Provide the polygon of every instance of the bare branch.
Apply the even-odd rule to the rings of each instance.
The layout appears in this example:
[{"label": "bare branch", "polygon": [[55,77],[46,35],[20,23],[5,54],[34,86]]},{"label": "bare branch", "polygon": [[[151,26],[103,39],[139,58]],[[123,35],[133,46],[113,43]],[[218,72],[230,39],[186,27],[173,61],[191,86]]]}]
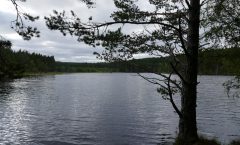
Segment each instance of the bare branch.
[{"label": "bare branch", "polygon": [[[171,84],[173,81],[171,78],[172,74],[172,72],[168,75],[170,76],[163,75],[162,73],[162,75],[165,79],[162,80],[162,79],[148,77],[144,76],[139,73],[137,74],[145,80],[153,84],[159,85],[162,88],[168,91],[168,95],[169,97],[168,99],[172,105],[174,109],[180,118],[184,117],[183,116],[181,112],[175,103],[173,97],[172,87]],[[166,84],[167,86],[167,87],[163,85],[160,83],[158,83],[161,82],[162,82]],[[180,88],[182,87],[178,88],[178,89],[182,89]],[[158,80],[156,81],[154,80]],[[174,84],[176,84],[175,82]],[[158,82],[157,81],[158,81],[160,81]]]},{"label": "bare branch", "polygon": [[169,93],[170,101],[173,107],[181,119],[183,116],[183,115],[176,105],[173,99],[173,94],[171,88],[170,81],[169,81],[171,77],[172,73],[170,73],[169,78],[167,84],[168,91]]},{"label": "bare branch", "polygon": [[188,0],[185,0],[186,3],[189,8],[191,7],[191,6]]},{"label": "bare branch", "polygon": [[128,24],[143,25],[147,25],[151,24],[152,25],[156,24],[171,28],[176,30],[180,30],[178,28],[173,25],[165,23],[154,21],[145,22],[129,21],[116,21],[112,22],[108,22],[100,24],[86,25],[89,27],[82,27],[79,29],[91,29],[98,28],[111,25],[118,24]]}]

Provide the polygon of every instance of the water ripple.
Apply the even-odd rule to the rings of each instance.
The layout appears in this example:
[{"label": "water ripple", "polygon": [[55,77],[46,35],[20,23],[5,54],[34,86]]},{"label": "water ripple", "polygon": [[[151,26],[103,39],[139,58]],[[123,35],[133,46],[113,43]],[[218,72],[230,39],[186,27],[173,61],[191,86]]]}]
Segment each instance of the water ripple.
[{"label": "water ripple", "polygon": [[[167,145],[174,140],[177,132],[178,117],[172,108],[170,103],[162,99],[156,91],[157,87],[147,82],[134,74],[120,74],[122,73],[104,74],[97,73],[90,74],[75,74],[37,77],[20,79],[10,82],[0,83],[0,144],[4,144],[19,145],[23,144],[30,145],[77,145],[75,144],[87,145]],[[231,77],[217,76],[199,76],[200,84],[198,90],[197,118],[199,133],[211,137],[216,137],[224,143],[228,142],[233,139],[240,137],[240,99],[227,97],[221,84]],[[179,96],[177,102],[179,105]]]}]

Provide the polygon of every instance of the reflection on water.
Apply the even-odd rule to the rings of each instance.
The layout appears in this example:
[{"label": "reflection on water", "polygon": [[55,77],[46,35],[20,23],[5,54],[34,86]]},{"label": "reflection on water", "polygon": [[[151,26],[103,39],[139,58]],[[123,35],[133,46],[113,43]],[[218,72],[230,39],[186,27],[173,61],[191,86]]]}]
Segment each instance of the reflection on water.
[{"label": "reflection on water", "polygon": [[[144,145],[149,144],[155,145],[159,143],[162,144],[173,140],[176,134],[178,121],[177,116],[169,103],[162,99],[156,91],[156,86],[150,84],[134,74],[106,74],[86,74],[79,74],[61,75],[19,79],[11,82],[0,83],[0,144],[56,145],[74,145],[78,144],[93,145]],[[198,127],[200,133],[211,137],[216,137],[225,143],[235,138],[240,137],[240,98],[227,98],[221,84],[231,77],[215,76],[199,76],[200,83],[198,93]]]}]

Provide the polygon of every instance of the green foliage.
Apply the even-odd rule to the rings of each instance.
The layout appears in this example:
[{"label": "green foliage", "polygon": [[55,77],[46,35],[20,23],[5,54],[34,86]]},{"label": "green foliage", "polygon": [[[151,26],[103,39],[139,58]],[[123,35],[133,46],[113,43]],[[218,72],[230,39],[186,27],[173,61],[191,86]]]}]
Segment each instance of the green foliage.
[{"label": "green foliage", "polygon": [[227,81],[224,83],[223,84],[224,88],[225,88],[228,95],[228,97],[240,97],[240,90],[239,92],[240,86],[240,76],[238,76],[240,75],[236,76],[232,79]]},{"label": "green foliage", "polygon": [[231,48],[227,49],[215,49],[207,50],[200,52],[199,57],[199,70],[200,74],[206,74],[225,75],[235,75],[240,74],[240,63],[239,65],[240,59],[240,49],[238,48]]},{"label": "green foliage", "polygon": [[239,12],[240,1],[238,0],[220,0],[218,1],[211,1],[207,2],[207,12],[205,13],[205,17],[204,26],[210,28],[208,32],[207,34],[206,32],[207,39],[209,39],[214,40],[219,47],[239,47],[240,41],[239,33],[240,27],[240,17],[239,19],[240,11]]}]

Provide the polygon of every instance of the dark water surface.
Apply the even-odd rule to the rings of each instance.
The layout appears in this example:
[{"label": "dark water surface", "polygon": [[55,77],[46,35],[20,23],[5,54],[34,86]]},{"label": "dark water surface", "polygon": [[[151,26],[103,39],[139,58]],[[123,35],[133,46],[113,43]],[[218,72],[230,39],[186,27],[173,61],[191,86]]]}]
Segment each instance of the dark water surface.
[{"label": "dark water surface", "polygon": [[[178,119],[169,102],[162,99],[160,95],[155,91],[157,87],[147,82],[135,74],[112,73],[84,73],[82,74],[71,74],[18,79],[11,82],[0,83],[0,144],[18,145],[75,145],[79,144],[84,145],[151,145],[162,144],[173,141],[177,130]],[[240,138],[240,98],[228,98],[222,86],[223,82],[231,78],[223,76],[199,76],[200,82],[198,92],[198,125],[199,133],[211,137],[215,137],[225,143],[236,138]]]}]

